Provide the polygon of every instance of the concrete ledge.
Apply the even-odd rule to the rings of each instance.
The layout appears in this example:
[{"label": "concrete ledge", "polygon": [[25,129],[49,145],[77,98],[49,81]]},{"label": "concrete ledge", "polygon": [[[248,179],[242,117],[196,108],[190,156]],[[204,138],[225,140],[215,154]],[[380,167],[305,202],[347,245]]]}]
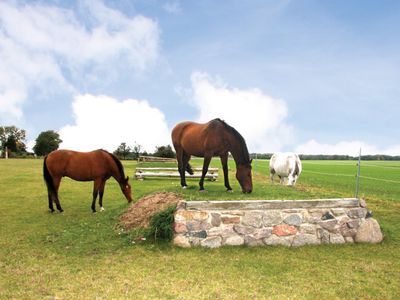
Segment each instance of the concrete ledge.
[{"label": "concrete ledge", "polygon": [[326,199],[304,200],[243,200],[221,201],[216,200],[198,201],[185,201],[182,204],[186,210],[234,210],[238,209],[243,210],[256,210],[279,209],[309,208],[332,208],[343,207],[347,208],[360,206],[360,201],[355,198],[344,198],[340,199]]}]

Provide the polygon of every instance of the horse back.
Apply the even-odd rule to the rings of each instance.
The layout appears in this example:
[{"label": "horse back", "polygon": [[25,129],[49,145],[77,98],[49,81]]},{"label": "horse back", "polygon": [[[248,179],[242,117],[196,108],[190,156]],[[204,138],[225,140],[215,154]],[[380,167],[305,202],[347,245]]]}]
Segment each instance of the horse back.
[{"label": "horse back", "polygon": [[61,177],[66,176],[78,181],[90,181],[102,177],[107,177],[107,175],[110,171],[111,165],[111,159],[112,159],[108,153],[102,150],[97,150],[89,152],[80,152],[69,150],[55,150],[47,156],[46,164],[52,176]]},{"label": "horse back", "polygon": [[173,144],[176,150],[180,149],[187,153],[191,155],[199,156],[203,156],[204,152],[204,142],[205,138],[204,134],[205,124],[201,124],[193,122],[184,122],[177,124],[174,128],[172,132],[172,138]]},{"label": "horse back", "polygon": [[296,155],[293,153],[274,153],[270,160],[270,172],[274,171],[273,172],[281,176],[287,177],[288,176],[293,172],[299,171],[299,167],[297,161]]},{"label": "horse back", "polygon": [[172,139],[175,149],[179,148],[191,155],[202,157],[208,152],[212,151],[214,155],[218,155],[222,152],[226,151],[223,143],[224,129],[219,123],[213,120],[204,124],[187,121],[177,124],[172,131]]}]

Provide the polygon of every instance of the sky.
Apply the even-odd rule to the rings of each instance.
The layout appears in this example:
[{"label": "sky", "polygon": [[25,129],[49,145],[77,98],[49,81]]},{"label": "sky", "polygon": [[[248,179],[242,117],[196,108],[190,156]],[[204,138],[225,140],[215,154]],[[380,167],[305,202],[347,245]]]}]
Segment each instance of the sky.
[{"label": "sky", "polygon": [[340,0],[282,0],[214,1],[144,0],[23,1],[3,0],[0,4],[0,126],[15,125],[26,130],[28,147],[32,147],[41,131],[56,130],[63,141],[60,148],[87,151],[102,148],[113,152],[122,141],[132,146],[138,144],[151,153],[158,146],[171,144],[170,132],[178,122],[189,120],[203,123],[218,117],[237,129],[245,138],[250,152],[269,153],[280,151],[292,151],[303,154],[338,154],[357,155],[361,147],[363,154],[379,154],[400,155],[400,1]]}]

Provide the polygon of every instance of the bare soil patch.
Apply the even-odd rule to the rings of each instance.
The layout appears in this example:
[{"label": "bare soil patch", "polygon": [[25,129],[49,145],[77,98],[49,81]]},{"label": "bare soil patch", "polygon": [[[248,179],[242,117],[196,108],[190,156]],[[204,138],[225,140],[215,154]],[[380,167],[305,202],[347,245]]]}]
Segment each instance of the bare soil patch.
[{"label": "bare soil patch", "polygon": [[129,230],[133,228],[144,228],[148,227],[152,216],[157,213],[166,209],[172,205],[176,205],[180,201],[184,199],[181,196],[175,193],[169,192],[158,192],[146,196],[141,198],[137,202],[130,206],[124,214],[120,217],[120,221],[122,225],[125,230]]}]

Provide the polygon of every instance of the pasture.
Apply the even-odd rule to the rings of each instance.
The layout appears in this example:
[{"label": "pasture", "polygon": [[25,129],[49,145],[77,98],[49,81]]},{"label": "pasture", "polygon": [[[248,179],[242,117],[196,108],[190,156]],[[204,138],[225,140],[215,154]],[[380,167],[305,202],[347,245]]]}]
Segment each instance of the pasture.
[{"label": "pasture", "polygon": [[[90,209],[92,188],[92,182],[75,182],[67,178],[62,179],[59,196],[65,213],[49,214],[46,189],[42,176],[42,160],[0,160],[0,298],[37,299],[101,299],[126,298],[145,299],[149,298],[174,299],[261,299],[265,298],[284,299],[290,298],[303,299],[327,298],[400,299],[400,162],[362,162],[360,189],[360,196],[366,199],[367,205],[381,225],[385,238],[382,244],[324,245],[295,248],[273,247],[227,247],[216,249],[179,249],[166,244],[133,243],[129,234],[121,234],[117,229],[118,218],[126,209],[128,205],[115,180],[110,178],[105,188],[104,201],[105,212],[93,214]],[[253,180],[254,190],[252,194],[242,194],[234,175],[234,163],[229,161],[231,183],[234,193],[226,193],[223,184],[221,167],[218,159],[213,159],[211,166],[220,168],[220,178],[215,182],[205,181],[205,192],[198,192],[198,179],[187,179],[188,187],[185,191],[180,188],[179,180],[154,178],[136,182],[133,175],[137,162],[124,161],[125,173],[130,176],[134,200],[156,191],[169,191],[181,193],[187,200],[218,199],[298,199],[344,197],[354,197],[356,165],[355,161],[303,161],[303,172],[294,188],[270,185],[268,175],[268,161],[257,160],[253,162]],[[194,166],[200,166],[201,160],[191,160]],[[174,166],[167,162],[162,166]],[[148,167],[157,165],[148,163]]]}]

